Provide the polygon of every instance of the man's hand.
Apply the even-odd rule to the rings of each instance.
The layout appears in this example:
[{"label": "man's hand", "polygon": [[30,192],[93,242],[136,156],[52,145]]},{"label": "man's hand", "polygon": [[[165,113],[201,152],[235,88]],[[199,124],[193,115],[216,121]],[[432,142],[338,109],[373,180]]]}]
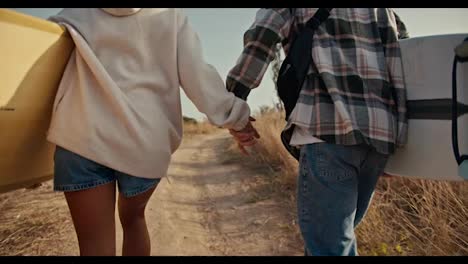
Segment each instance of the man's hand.
[{"label": "man's hand", "polygon": [[260,136],[255,128],[253,127],[251,122],[256,121],[253,117],[249,117],[249,121],[248,123],[242,130],[238,131],[231,129],[229,129],[231,135],[235,138],[242,153],[246,155],[249,155],[245,148],[247,146],[251,146],[255,144],[256,144],[256,139],[260,138]]}]

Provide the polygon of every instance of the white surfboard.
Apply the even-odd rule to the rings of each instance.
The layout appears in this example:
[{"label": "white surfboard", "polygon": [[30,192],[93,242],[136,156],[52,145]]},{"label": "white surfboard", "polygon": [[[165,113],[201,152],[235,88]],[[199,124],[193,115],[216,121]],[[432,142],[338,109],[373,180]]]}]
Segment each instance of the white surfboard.
[{"label": "white surfboard", "polygon": [[[406,146],[397,150],[395,154],[391,156],[384,172],[393,175],[426,179],[456,181],[468,180],[468,176],[461,172],[452,147],[452,121],[451,117],[452,95],[452,72],[456,47],[460,45],[468,35],[463,34],[439,35],[406,39],[400,41],[407,94],[409,119],[408,126],[408,141]],[[459,103],[468,105],[468,62],[457,64],[457,99]],[[468,114],[458,116],[458,143],[460,154],[468,154]]]}]

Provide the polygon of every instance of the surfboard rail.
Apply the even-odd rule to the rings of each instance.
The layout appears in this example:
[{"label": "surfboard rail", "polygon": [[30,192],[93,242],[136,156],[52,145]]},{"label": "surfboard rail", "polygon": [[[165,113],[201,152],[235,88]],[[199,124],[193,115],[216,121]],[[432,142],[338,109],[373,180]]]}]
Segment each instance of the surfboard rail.
[{"label": "surfboard rail", "polygon": [[0,67],[0,193],[30,186],[53,178],[53,155],[55,146],[46,139],[53,107],[54,98],[64,71],[74,47],[73,40],[65,28],[53,22],[27,15],[9,9],[0,9],[0,57],[2,61]]}]

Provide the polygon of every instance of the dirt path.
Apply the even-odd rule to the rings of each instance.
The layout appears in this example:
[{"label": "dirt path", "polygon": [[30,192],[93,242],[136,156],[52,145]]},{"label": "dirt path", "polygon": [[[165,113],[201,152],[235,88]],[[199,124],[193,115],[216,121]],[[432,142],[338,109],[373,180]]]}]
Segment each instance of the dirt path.
[{"label": "dirt path", "polygon": [[[302,245],[297,232],[297,226],[294,222],[295,209],[291,199],[276,189],[269,168],[255,164],[246,158],[228,151],[231,144],[227,133],[223,132],[206,136],[197,136],[185,139],[182,145],[174,155],[168,178],[162,180],[147,207],[147,220],[152,243],[152,255],[175,255],[182,256],[193,255],[300,255]],[[50,182],[34,190],[20,190],[0,196],[0,210],[7,212],[0,216],[2,222],[9,219],[11,225],[7,231],[0,223],[0,255],[78,255],[76,239],[65,202],[61,195],[52,193]],[[21,203],[26,204],[42,194],[42,201],[49,200],[47,209],[41,225],[49,226],[41,231],[25,229],[28,224],[10,220],[14,215],[20,213]],[[21,238],[13,233],[30,232],[28,245],[21,244]],[[117,254],[121,253],[122,230],[118,226],[117,233]],[[35,210],[24,218],[31,222],[39,210]],[[43,206],[38,201],[34,206]],[[35,239],[39,236],[45,238]],[[54,212],[55,216],[49,213]]]}]

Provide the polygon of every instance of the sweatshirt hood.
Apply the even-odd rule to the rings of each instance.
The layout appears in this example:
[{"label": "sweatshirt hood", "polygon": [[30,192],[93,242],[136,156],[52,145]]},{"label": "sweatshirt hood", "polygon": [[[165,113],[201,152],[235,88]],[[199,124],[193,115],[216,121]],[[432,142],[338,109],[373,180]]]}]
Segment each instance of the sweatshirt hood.
[{"label": "sweatshirt hood", "polygon": [[114,16],[129,16],[134,14],[140,11],[143,8],[101,8],[103,11]]}]

